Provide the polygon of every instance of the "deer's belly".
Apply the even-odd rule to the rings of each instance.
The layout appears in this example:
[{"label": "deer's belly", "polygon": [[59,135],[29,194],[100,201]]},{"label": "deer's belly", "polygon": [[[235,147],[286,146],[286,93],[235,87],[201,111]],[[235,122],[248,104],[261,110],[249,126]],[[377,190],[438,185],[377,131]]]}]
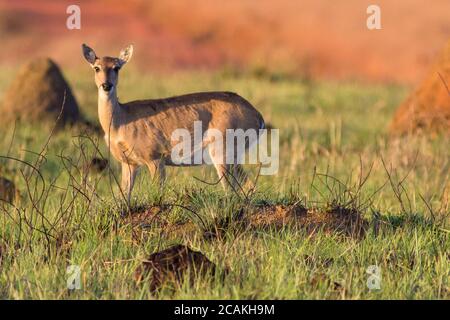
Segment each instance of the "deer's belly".
[{"label": "deer's belly", "polygon": [[115,159],[123,163],[127,163],[135,165],[144,165],[149,163],[154,160],[162,160],[167,166],[197,166],[207,164],[211,164],[214,162],[211,158],[209,152],[205,152],[210,142],[211,141],[203,141],[201,146],[186,150],[183,150],[181,155],[176,152],[173,153],[170,146],[144,144],[144,143],[137,141],[133,141],[127,142],[123,139],[109,137],[105,136],[106,143]]}]

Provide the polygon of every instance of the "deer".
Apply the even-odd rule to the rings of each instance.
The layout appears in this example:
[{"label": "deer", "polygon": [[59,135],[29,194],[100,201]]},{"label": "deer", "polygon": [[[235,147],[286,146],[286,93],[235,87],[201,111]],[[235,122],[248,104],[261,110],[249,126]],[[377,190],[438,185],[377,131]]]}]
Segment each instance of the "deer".
[{"label": "deer", "polygon": [[[165,166],[186,166],[173,161],[170,154],[176,142],[171,138],[173,131],[181,128],[193,132],[195,123],[200,121],[203,130],[214,129],[225,134],[228,129],[241,129],[245,131],[249,129],[260,130],[265,128],[265,123],[263,117],[247,100],[235,93],[223,91],[199,92],[165,98],[140,100],[123,103],[118,101],[117,90],[120,71],[125,64],[129,62],[133,54],[132,44],[120,51],[119,57],[104,56],[99,58],[92,48],[82,43],[82,54],[94,71],[94,79],[98,92],[98,115],[100,124],[104,132],[104,138],[109,151],[121,165],[121,181],[120,186],[123,194],[129,205],[136,176],[140,167],[147,167],[152,179],[159,179],[161,186],[166,178]],[[225,153],[207,149],[212,140],[205,135],[200,146],[202,150],[207,152],[225,190],[232,184],[246,179],[244,170],[235,157],[232,163],[225,163]],[[231,174],[231,179],[223,179],[226,174]],[[249,148],[250,143],[246,141],[245,150]]]}]

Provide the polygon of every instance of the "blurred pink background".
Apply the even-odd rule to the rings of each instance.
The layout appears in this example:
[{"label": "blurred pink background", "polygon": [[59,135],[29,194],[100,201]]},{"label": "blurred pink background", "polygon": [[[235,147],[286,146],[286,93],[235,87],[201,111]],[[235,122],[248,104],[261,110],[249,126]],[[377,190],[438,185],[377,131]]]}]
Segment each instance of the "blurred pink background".
[{"label": "blurred pink background", "polygon": [[[120,49],[130,43],[135,45],[135,65],[148,71],[162,72],[191,68],[216,69],[228,66],[242,69],[263,68],[269,71],[300,73],[309,72],[313,77],[337,79],[356,79],[368,81],[415,83],[424,75],[434,57],[450,38],[450,0],[381,0],[377,1],[355,0],[338,1],[314,0],[299,1],[241,0],[220,1],[212,0],[159,0],[103,1],[0,0],[0,36],[2,43],[0,54],[0,65],[14,65],[36,56],[50,56],[66,68],[75,68],[83,62],[79,45],[84,42],[95,48],[99,55],[117,55]],[[381,8],[382,30],[368,30],[366,26],[366,8],[371,4],[378,4]],[[81,30],[67,30],[66,25],[66,7],[74,3],[81,7]]]}]

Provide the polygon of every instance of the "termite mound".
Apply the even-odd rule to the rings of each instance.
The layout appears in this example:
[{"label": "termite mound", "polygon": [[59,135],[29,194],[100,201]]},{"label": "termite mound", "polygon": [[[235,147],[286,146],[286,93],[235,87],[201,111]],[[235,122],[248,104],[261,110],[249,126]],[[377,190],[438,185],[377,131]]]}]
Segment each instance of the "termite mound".
[{"label": "termite mound", "polygon": [[38,124],[48,123],[52,124],[57,122],[58,127],[83,121],[77,102],[71,91],[70,87],[56,63],[48,58],[37,58],[23,65],[5,93],[1,107],[2,115],[0,122],[4,124],[11,124],[18,120],[23,123]]},{"label": "termite mound", "polygon": [[399,135],[411,133],[424,132],[430,133],[442,132],[450,134],[450,93],[449,89],[450,83],[450,40],[428,74],[421,83],[408,97],[399,107],[390,126],[390,130],[393,135]]}]

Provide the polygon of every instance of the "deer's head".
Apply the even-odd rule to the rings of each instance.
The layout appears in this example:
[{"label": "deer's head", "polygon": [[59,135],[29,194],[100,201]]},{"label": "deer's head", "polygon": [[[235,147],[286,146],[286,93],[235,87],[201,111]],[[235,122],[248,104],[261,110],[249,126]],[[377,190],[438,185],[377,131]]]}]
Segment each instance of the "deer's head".
[{"label": "deer's head", "polygon": [[95,83],[98,89],[103,91],[107,94],[114,91],[118,83],[118,79],[119,71],[123,65],[127,63],[130,59],[132,55],[133,51],[133,46],[129,45],[128,47],[121,51],[119,57],[111,57],[107,56],[100,58],[95,54],[94,50],[89,47],[85,44],[83,44],[82,47],[83,54],[85,58],[94,70],[95,76]]}]

